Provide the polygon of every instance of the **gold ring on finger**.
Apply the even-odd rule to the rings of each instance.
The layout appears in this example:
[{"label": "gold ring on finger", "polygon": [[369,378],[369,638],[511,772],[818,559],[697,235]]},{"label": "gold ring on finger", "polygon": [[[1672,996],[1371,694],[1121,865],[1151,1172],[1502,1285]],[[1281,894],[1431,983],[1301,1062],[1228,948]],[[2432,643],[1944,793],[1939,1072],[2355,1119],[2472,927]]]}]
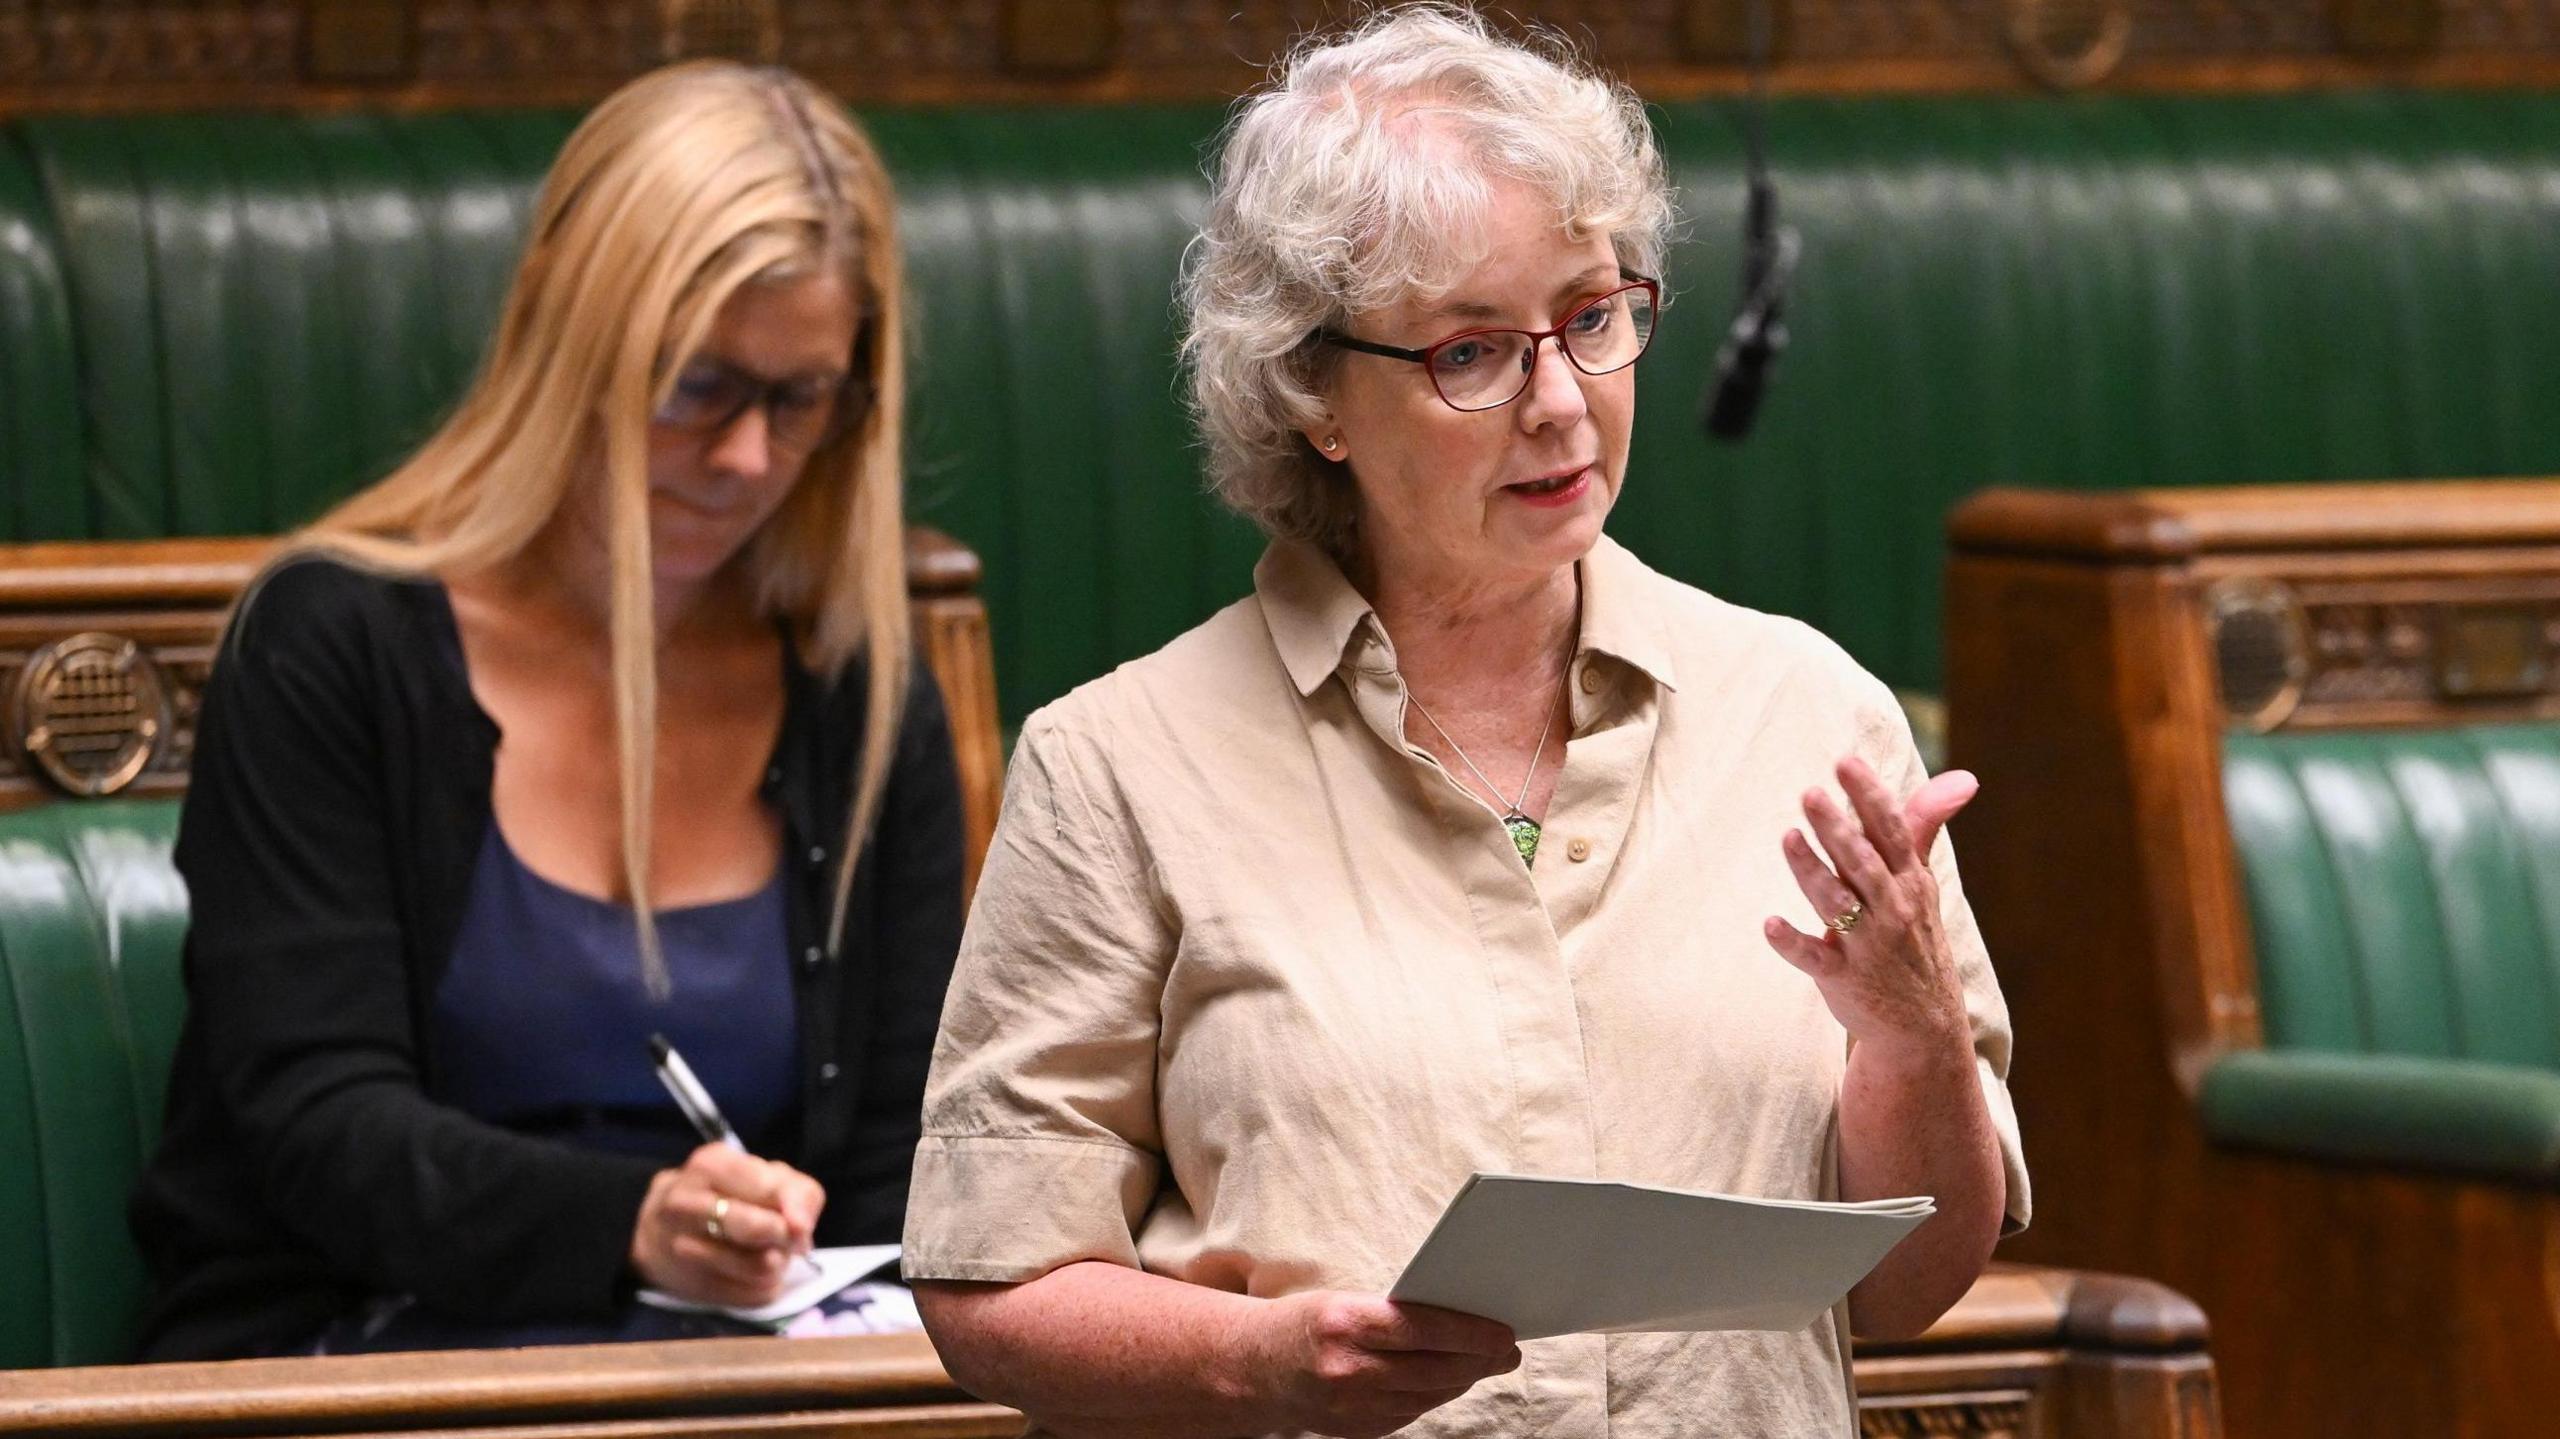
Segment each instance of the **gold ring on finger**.
[{"label": "gold ring on finger", "polygon": [[705,1221],[705,1230],[709,1238],[715,1241],[719,1241],[725,1238],[724,1222],[730,1207],[730,1200],[725,1196],[716,1198],[710,1214]]},{"label": "gold ring on finger", "polygon": [[1854,930],[1862,920],[1865,911],[1863,901],[1853,900],[1849,908],[1841,914],[1830,917],[1825,921],[1827,927],[1837,933],[1845,935]]}]

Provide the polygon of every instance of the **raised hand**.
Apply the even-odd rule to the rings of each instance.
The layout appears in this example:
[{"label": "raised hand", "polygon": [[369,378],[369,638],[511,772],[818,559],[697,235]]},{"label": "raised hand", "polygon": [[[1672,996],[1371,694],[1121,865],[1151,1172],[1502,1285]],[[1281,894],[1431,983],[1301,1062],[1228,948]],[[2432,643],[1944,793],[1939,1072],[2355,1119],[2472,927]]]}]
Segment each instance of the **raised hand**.
[{"label": "raised hand", "polygon": [[1822,932],[1809,936],[1775,915],[1763,924],[1772,948],[1813,979],[1833,1014],[1857,1043],[1921,1053],[1970,1042],[1961,986],[1940,922],[1939,894],[1927,857],[1942,828],[1979,790],[1974,776],[1959,770],[1934,777],[1900,805],[1864,761],[1850,757],[1835,771],[1852,807],[1845,813],[1825,790],[1808,790],[1802,805],[1820,852],[1801,830],[1789,830],[1780,846],[1801,890],[1827,923]]}]

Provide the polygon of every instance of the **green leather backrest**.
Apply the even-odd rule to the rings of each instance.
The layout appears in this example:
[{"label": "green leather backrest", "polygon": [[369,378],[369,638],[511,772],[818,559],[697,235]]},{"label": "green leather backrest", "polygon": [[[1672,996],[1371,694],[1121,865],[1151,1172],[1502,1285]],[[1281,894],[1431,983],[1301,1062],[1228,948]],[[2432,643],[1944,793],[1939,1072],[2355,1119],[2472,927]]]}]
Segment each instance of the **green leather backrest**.
[{"label": "green leather backrest", "polygon": [[[1690,224],[1668,267],[1677,299],[1642,369],[1633,473],[1614,530],[1656,565],[1744,603],[1810,618],[1894,684],[1935,686],[1942,515],[1985,483],[2085,486],[2560,472],[2560,418],[2543,391],[2560,364],[2560,93],[2379,93],[2258,97],[1790,99],[1769,124],[1786,217],[1806,238],[1785,355],[1749,446],[1709,447],[1696,435],[1697,398],[1730,313],[1742,188],[1731,106],[1684,102],[1654,112]],[[515,112],[432,116],[52,118],[0,127],[0,537],[126,536],[280,529],[380,470],[420,436],[468,375],[505,281],[532,185],[572,117]],[[920,319],[910,507],[983,555],[1007,717],[1164,640],[1242,591],[1258,541],[1203,498],[1172,359],[1171,277],[1202,200],[1201,158],[1223,110],[1197,106],[869,113],[899,181]]]},{"label": "green leather backrest", "polygon": [[0,817],[0,1368],[116,1362],[129,1357],[145,1279],[126,1227],[126,1198],[160,1125],[166,1074],[184,1010],[180,955],[187,896],[170,857],[178,813],[174,801],[60,804]]},{"label": "green leather backrest", "polygon": [[2425,731],[2315,732],[2229,738],[2225,744],[2224,793],[2248,900],[2267,1043],[2275,1048],[2471,1059],[2560,1069],[2560,724],[2522,724]]},{"label": "green leather backrest", "polygon": [[70,336],[71,309],[50,212],[34,169],[15,136],[0,128],[0,534],[15,537],[86,531],[57,529],[85,511],[80,462],[82,430],[76,397],[77,353]]}]

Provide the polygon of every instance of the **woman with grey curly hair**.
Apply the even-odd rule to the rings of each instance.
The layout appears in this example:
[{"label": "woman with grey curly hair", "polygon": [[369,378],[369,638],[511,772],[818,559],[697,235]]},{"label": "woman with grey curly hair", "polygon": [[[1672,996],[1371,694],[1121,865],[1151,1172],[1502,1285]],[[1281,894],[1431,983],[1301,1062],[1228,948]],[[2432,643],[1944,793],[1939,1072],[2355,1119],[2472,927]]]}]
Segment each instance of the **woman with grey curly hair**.
[{"label": "woman with grey curly hair", "polygon": [[[2007,1091],[2008,1021],[1940,829],[1972,795],[1970,776],[1926,777],[1891,693],[1809,628],[1731,606],[1651,571],[1602,532],[1626,474],[1637,364],[1659,310],[1669,187],[1640,105],[1558,44],[1508,42],[1468,12],[1434,4],[1394,10],[1300,54],[1237,112],[1184,283],[1195,401],[1217,492],[1272,536],[1249,596],[1181,639],[1036,713],[1024,728],[937,1046],[906,1229],[905,1271],[952,1374],[1055,1434],[1854,1435],[1848,1336],[1914,1334],[1960,1297],[2029,1198]],[[1931,1194],[1937,1211],[1825,1317],[1803,1331],[1570,1335],[1518,1344],[1500,1323],[1381,1297],[1458,1188],[1484,1171],[1605,1179],[1805,1200]]]}]

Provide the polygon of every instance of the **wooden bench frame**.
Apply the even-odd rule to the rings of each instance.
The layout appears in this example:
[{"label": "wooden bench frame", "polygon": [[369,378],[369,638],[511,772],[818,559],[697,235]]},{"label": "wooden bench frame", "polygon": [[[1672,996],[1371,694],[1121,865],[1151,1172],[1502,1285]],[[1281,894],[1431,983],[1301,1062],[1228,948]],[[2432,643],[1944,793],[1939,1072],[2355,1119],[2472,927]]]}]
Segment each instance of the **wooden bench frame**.
[{"label": "wooden bench frame", "polygon": [[[2011,1251],[2022,1259],[2144,1273],[2196,1298],[2213,1317],[2233,1430],[2248,1435],[2546,1433],[2560,1390],[2560,1200],[2525,1186],[2239,1150],[2205,1136],[2196,1104],[2203,1073],[2221,1055],[2265,1046],[2250,932],[2220,780],[2225,729],[2304,729],[2560,718],[2560,547],[2560,481],[2496,481],[2215,488],[2087,493],[1988,490],[1956,511],[1947,587],[1949,761],[1981,775],[1983,791],[1955,828],[1969,889],[2021,1037],[2012,1084],[2037,1185],[2038,1221]],[[2248,663],[2255,647],[2216,648],[2221,618],[2253,607],[2260,636],[2294,636],[2281,671]]]},{"label": "wooden bench frame", "polygon": [[[158,1439],[162,1436],[359,1434],[427,1439],[674,1439],[678,1436],[893,1436],[897,1439],[995,1439],[1021,1432],[1017,1412],[973,1401],[951,1384],[922,1335],[793,1340],[741,1339],[607,1346],[89,1368],[0,1374],[0,1434]],[[1856,1359],[1864,1439],[2217,1439],[2221,1432],[2203,1319],[2193,1305],[2158,1285],[2123,1278],[1996,1265],[1945,1320],[1914,1342],[1866,1347]]]},{"label": "wooden bench frame", "polygon": [[[467,1435],[489,1439],[654,1439],[717,1434],[973,1439],[1018,1433],[1020,1415],[972,1400],[953,1386],[922,1335],[776,1341],[763,1339],[0,1372],[0,1435]],[[1855,1360],[1865,1435],[1999,1439],[2217,1439],[2221,1431],[2204,1317],[2192,1304],[2158,1285],[2100,1275],[1997,1266],[1936,1327],[1916,1341],[1865,1347]],[[118,793],[172,795],[183,792],[194,710],[229,603],[274,549],[271,540],[176,541],[0,547],[0,702],[18,714],[31,667],[78,635],[127,639],[160,690],[168,722]],[[978,560],[948,538],[920,529],[910,533],[909,570],[919,641],[949,700],[968,819],[972,883],[1000,802],[1003,764]],[[13,723],[0,727],[0,809],[65,799]]]}]

